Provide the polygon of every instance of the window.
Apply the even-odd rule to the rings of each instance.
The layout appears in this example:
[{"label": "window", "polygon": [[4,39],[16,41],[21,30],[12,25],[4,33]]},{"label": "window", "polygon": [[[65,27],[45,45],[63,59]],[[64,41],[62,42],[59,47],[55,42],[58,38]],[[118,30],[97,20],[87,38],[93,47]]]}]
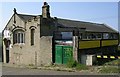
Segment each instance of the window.
[{"label": "window", "polygon": [[117,35],[118,34],[110,33],[109,35],[109,39],[117,39],[118,38]]},{"label": "window", "polygon": [[109,39],[109,34],[108,33],[104,33],[103,35],[103,39]]},{"label": "window", "polygon": [[25,43],[25,38],[24,40],[25,34],[24,36],[24,31],[20,30],[16,30],[15,32],[14,30],[13,37],[13,41],[14,45],[16,43]]},{"label": "window", "polygon": [[113,39],[118,39],[118,35],[117,34],[113,34]]},{"label": "window", "polygon": [[80,36],[82,39],[83,40],[91,40],[102,39],[102,34],[100,33],[81,33]]},{"label": "window", "polygon": [[102,39],[102,34],[101,33],[97,33],[96,36],[97,39]]},{"label": "window", "polygon": [[72,36],[73,36],[72,32],[61,32],[62,38],[62,39],[67,40],[72,40]]},{"label": "window", "polygon": [[31,29],[31,46],[34,45],[34,35],[35,29]]},{"label": "window", "polygon": [[82,33],[81,36],[82,34],[82,39],[85,40],[87,40],[87,33]]}]

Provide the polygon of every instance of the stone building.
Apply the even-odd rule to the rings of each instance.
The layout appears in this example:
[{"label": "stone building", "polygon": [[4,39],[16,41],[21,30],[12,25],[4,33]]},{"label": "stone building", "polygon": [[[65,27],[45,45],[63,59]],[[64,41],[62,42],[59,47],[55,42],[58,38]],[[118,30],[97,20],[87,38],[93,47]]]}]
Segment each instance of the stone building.
[{"label": "stone building", "polygon": [[[85,62],[92,62],[92,56],[91,57],[90,55],[103,54],[112,54],[116,52],[117,51],[118,41],[118,32],[109,27],[105,24],[94,23],[88,22],[79,21],[64,19],[59,18],[50,16],[50,11],[49,9],[50,7],[47,2],[44,2],[44,4],[42,7],[42,15],[29,15],[21,14],[17,13],[16,9],[14,7],[14,13],[8,22],[4,29],[2,33],[3,35],[3,61],[4,63],[8,63],[20,65],[34,65],[38,66],[43,65],[48,65],[54,63],[60,64],[64,64],[68,62],[69,59],[73,58],[77,61],[81,63],[86,64]],[[91,60],[86,59],[89,55],[90,57],[91,59]],[[84,55],[88,55],[85,59]],[[86,65],[90,65],[89,63]]]}]

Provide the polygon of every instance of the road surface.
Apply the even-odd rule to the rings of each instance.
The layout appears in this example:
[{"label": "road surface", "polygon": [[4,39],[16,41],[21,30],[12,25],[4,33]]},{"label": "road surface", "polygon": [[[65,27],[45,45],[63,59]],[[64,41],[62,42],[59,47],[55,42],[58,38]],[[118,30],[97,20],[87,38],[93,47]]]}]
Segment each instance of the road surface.
[{"label": "road surface", "polygon": [[[83,72],[73,72],[61,71],[47,70],[34,69],[22,68],[8,67],[2,67],[2,75],[104,75],[102,74],[95,73]],[[106,75],[117,75],[115,74],[103,74]]]}]

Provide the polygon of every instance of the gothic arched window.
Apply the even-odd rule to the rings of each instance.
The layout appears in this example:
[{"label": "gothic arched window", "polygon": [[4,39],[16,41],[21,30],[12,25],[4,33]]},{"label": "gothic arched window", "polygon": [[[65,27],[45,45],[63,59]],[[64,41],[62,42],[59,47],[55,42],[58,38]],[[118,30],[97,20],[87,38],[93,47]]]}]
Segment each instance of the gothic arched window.
[{"label": "gothic arched window", "polygon": [[13,33],[13,44],[18,43],[25,43],[25,34],[23,30],[15,30]]},{"label": "gothic arched window", "polygon": [[35,29],[31,29],[31,45],[34,45],[34,35]]}]

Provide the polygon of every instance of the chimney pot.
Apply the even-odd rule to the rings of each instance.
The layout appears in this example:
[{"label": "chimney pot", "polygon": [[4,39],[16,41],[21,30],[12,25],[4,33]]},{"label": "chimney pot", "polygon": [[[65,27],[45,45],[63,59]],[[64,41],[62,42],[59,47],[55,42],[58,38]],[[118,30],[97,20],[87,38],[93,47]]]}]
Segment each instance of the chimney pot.
[{"label": "chimney pot", "polygon": [[47,5],[47,2],[44,2],[44,5]]}]

